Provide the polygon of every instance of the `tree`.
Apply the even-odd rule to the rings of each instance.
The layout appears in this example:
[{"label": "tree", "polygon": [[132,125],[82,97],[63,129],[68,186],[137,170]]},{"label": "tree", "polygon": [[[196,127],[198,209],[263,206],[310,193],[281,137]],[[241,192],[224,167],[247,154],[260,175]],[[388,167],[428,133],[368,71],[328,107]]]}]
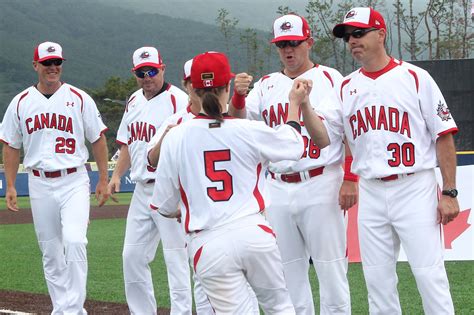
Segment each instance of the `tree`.
[{"label": "tree", "polygon": [[259,46],[259,42],[256,30],[251,28],[246,28],[242,34],[241,32],[240,39],[241,43],[245,46],[247,61],[247,70],[251,75],[261,74],[263,71],[263,61],[260,57]]},{"label": "tree", "polygon": [[124,104],[128,98],[134,91],[138,89],[135,78],[131,76],[128,80],[124,80],[118,77],[110,77],[102,88],[95,90],[88,91],[95,101],[104,122],[108,128],[107,132],[105,133],[110,157],[114,154],[118,147],[115,141],[117,133],[123,114],[125,108]]},{"label": "tree", "polygon": [[417,32],[419,29],[421,21],[420,15],[414,14],[413,4],[413,0],[409,0],[408,7],[408,14],[405,13],[405,10],[402,11],[404,14],[402,14],[402,21],[403,29],[409,38],[409,42],[403,45],[406,50],[410,53],[411,60],[417,60],[417,57],[421,50],[421,48],[418,42]]},{"label": "tree", "polygon": [[231,36],[234,32],[239,21],[235,18],[230,18],[229,13],[226,9],[222,8],[218,10],[218,15],[216,19],[216,22],[221,32],[224,37],[225,45],[226,49],[226,53],[229,54],[229,45],[231,37]]},{"label": "tree", "polygon": [[280,15],[285,15],[293,12],[294,14],[295,12],[296,11],[292,11],[288,6],[284,6],[280,5],[277,10],[276,13]]},{"label": "tree", "polygon": [[400,0],[396,0],[393,4],[393,5],[395,9],[395,24],[397,28],[397,45],[398,57],[399,59],[403,59],[402,49],[401,28],[401,18],[403,14],[403,8]]}]

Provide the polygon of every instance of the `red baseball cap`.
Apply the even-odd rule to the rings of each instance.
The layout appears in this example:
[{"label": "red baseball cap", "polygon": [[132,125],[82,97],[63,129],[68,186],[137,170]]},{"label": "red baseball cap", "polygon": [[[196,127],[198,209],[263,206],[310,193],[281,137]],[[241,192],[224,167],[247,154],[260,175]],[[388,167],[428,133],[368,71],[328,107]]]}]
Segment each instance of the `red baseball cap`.
[{"label": "red baseball cap", "polygon": [[386,25],[382,16],[379,12],[369,7],[358,7],[350,10],[345,16],[343,23],[336,25],[333,29],[333,33],[335,37],[342,38],[345,32],[345,26],[351,26],[359,28],[369,28],[386,29]]},{"label": "red baseball cap", "polygon": [[149,66],[157,68],[162,68],[164,65],[161,56],[159,52],[156,48],[152,47],[142,47],[138,49],[133,53],[133,65],[132,72],[142,67]]},{"label": "red baseball cap", "polygon": [[62,47],[58,44],[53,42],[43,42],[36,47],[34,53],[34,59],[32,60],[40,62],[50,59],[60,59],[65,60],[63,57],[62,51]]},{"label": "red baseball cap", "polygon": [[309,25],[306,20],[302,17],[295,14],[289,14],[280,17],[275,20],[273,26],[274,39],[271,41],[272,43],[280,41],[293,40],[305,40],[311,36],[311,33]]},{"label": "red baseball cap", "polygon": [[227,56],[225,54],[218,52],[207,52],[194,57],[191,68],[191,81],[194,88],[212,88],[225,86],[235,75],[231,70]]}]

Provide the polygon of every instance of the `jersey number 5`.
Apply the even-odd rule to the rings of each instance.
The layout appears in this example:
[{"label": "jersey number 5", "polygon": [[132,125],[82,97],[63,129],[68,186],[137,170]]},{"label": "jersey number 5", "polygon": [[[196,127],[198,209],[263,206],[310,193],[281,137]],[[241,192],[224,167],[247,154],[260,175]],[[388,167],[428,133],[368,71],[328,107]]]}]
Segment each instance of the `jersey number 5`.
[{"label": "jersey number 5", "polygon": [[216,162],[229,161],[231,160],[231,154],[229,149],[225,150],[209,151],[204,151],[205,175],[213,182],[222,182],[222,188],[220,189],[213,187],[207,187],[207,193],[210,199],[216,202],[221,201],[228,201],[233,194],[233,188],[232,175],[226,170],[216,170],[215,164]]},{"label": "jersey number 5", "polygon": [[404,166],[409,167],[413,166],[415,163],[415,151],[414,144],[408,142],[401,145],[397,143],[391,143],[387,146],[387,150],[392,152],[392,159],[388,159],[388,164],[392,167],[398,167],[402,163]]},{"label": "jersey number 5", "polygon": [[74,154],[75,153],[76,143],[74,138],[67,138],[67,139],[63,137],[57,137],[56,140],[55,152],[58,153]]}]

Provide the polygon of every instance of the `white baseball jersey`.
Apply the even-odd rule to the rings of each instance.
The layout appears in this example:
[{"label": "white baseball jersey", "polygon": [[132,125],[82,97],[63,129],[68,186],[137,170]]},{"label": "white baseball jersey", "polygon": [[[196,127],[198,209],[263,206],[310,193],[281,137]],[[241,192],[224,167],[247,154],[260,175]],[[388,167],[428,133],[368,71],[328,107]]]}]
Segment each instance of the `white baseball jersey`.
[{"label": "white baseball jersey", "polygon": [[130,178],[135,181],[146,181],[155,178],[154,169],[149,167],[147,161],[147,145],[160,127],[167,118],[185,107],[188,102],[188,96],[181,90],[171,84],[165,83],[161,91],[156,96],[149,100],[145,99],[142,88],[132,94],[126,106],[124,115],[119,128],[116,141],[120,144],[127,144],[131,160],[131,167]]},{"label": "white baseball jersey", "polygon": [[[262,120],[269,126],[273,128],[286,122],[289,105],[289,93],[292,87],[294,79],[290,78],[281,72],[276,72],[265,76],[255,83],[254,87],[246,99],[247,118],[254,120]],[[305,144],[305,150],[300,161],[283,161],[270,164],[269,170],[275,173],[286,173],[299,172],[318,167],[342,162],[343,150],[342,140],[339,136],[331,140],[331,145],[321,150],[314,144],[302,122],[302,134]],[[319,105],[324,98],[329,97],[336,97],[336,88],[343,77],[337,70],[320,65],[315,66],[298,77],[313,80],[313,87],[310,96],[311,105],[319,112]]]},{"label": "white baseball jersey", "polygon": [[269,161],[276,162],[280,160],[298,160],[303,152],[303,141],[301,135],[292,127],[284,125],[275,130],[270,128],[259,122],[237,119],[226,116],[222,124],[203,115],[199,115],[194,119],[171,129],[163,141],[157,172],[156,182],[152,199],[152,208],[158,208],[161,213],[168,215],[175,213],[181,199],[182,219],[186,233],[218,227],[243,217],[260,212],[265,208],[264,191],[264,170]]},{"label": "white baseball jersey", "polygon": [[25,154],[23,162],[27,169],[37,169],[48,171],[78,167],[82,165],[88,160],[89,154],[85,144],[85,139],[92,143],[98,140],[100,136],[107,128],[103,123],[95,103],[90,96],[83,91],[64,82],[59,89],[48,99],[33,86],[28,88],[14,97],[8,107],[3,120],[1,135],[1,140],[16,149],[20,149],[23,144]]},{"label": "white baseball jersey", "polygon": [[392,59],[387,67],[376,73],[368,73],[361,69],[354,72],[345,78],[340,87],[340,106],[334,111],[334,104],[330,104],[325,114],[335,132],[341,134],[345,131],[354,159],[352,166],[352,171],[364,178],[380,178],[395,174],[406,174],[436,167],[437,163],[435,150],[437,137],[450,132],[457,132],[457,128],[439,88],[428,72],[411,64]]},{"label": "white baseball jersey", "polygon": [[191,107],[189,104],[187,107],[168,117],[161,125],[161,126],[156,133],[152,138],[148,144],[147,148],[147,152],[150,152],[160,140],[168,125],[178,125],[195,117],[196,117],[191,111]]}]

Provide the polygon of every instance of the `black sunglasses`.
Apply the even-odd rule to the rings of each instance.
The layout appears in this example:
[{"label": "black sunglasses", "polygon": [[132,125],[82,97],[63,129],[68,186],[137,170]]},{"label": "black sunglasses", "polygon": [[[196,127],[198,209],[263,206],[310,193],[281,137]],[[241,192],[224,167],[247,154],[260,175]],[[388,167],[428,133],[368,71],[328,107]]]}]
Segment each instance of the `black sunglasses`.
[{"label": "black sunglasses", "polygon": [[287,40],[285,41],[281,41],[275,42],[275,44],[278,48],[282,49],[287,47],[288,46],[293,48],[298,46],[302,44],[305,40]]},{"label": "black sunglasses", "polygon": [[376,30],[379,30],[376,28],[368,28],[366,29],[356,29],[354,30],[350,33],[345,33],[343,36],[343,40],[346,42],[348,42],[351,36],[355,38],[360,38],[364,36],[369,32]]},{"label": "black sunglasses", "polygon": [[62,65],[63,61],[62,59],[50,59],[40,62],[43,66],[48,67],[54,64],[56,66],[58,66]]},{"label": "black sunglasses", "polygon": [[159,73],[159,69],[157,68],[153,68],[151,69],[146,71],[142,70],[139,69],[135,71],[135,74],[137,77],[142,79],[146,77],[144,76],[147,76],[151,78],[155,76]]}]

